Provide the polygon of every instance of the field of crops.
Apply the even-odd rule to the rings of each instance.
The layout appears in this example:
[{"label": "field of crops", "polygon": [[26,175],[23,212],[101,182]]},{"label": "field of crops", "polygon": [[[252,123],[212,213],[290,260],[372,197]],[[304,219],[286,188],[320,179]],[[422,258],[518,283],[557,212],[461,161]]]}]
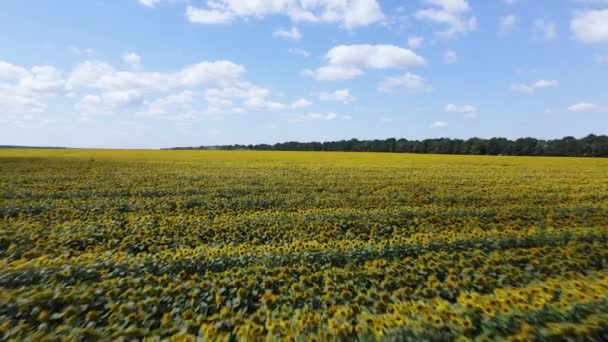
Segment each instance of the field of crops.
[{"label": "field of crops", "polygon": [[0,340],[44,340],[147,339],[247,341],[408,340],[552,341],[578,336],[593,340],[608,339],[608,159],[447,156],[387,154],[182,151],[4,150],[0,150]]}]

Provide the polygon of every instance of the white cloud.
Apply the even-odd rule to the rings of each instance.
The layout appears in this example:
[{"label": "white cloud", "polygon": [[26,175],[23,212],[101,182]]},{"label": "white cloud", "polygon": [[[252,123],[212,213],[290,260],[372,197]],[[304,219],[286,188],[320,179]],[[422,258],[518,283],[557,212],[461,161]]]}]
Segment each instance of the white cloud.
[{"label": "white cloud", "polygon": [[209,24],[226,23],[237,17],[248,18],[261,18],[272,15],[285,15],[293,22],[330,23],[340,23],[347,28],[352,28],[360,26],[365,26],[384,20],[384,15],[377,0],[305,0],[301,1],[287,0],[270,0],[266,1],[256,0],[217,0],[208,2],[206,8],[200,8],[189,6],[186,11],[187,18],[194,23]]},{"label": "white cloud", "polygon": [[7,62],[0,60],[0,80],[4,79],[13,80],[22,78],[28,75],[29,72],[25,68],[11,64]]},{"label": "white cloud", "polygon": [[514,30],[515,26],[517,22],[517,18],[516,16],[511,14],[512,15],[507,15],[502,17],[499,22],[499,28],[498,30],[500,35],[506,35]]},{"label": "white cloud", "polygon": [[515,84],[511,85],[511,90],[517,92],[531,94],[535,93],[536,90],[535,87],[529,85],[521,84]]},{"label": "white cloud", "polygon": [[323,101],[335,101],[339,102],[348,103],[353,102],[357,100],[354,96],[352,96],[349,89],[340,89],[342,90],[338,90],[331,92],[323,92],[319,94],[319,99]]},{"label": "white cloud", "polygon": [[465,12],[470,10],[467,0],[423,0],[427,3],[435,5],[440,7],[447,11],[452,12]]},{"label": "white cloud", "polygon": [[543,40],[548,41],[552,41],[556,39],[558,35],[557,28],[557,26],[552,22],[547,21],[543,19],[537,19],[535,22],[535,27],[539,33],[540,33]]},{"label": "white cloud", "polygon": [[307,104],[301,100],[295,101],[290,105],[271,100],[272,92],[270,89],[262,87],[246,82],[237,82],[237,83],[219,88],[212,88],[205,91],[205,99],[214,113],[219,114],[241,112],[246,111],[271,111],[301,108]]},{"label": "white cloud", "polygon": [[444,107],[444,111],[450,113],[458,113],[463,114],[465,118],[470,118],[468,119],[474,118],[477,116],[478,108],[474,106],[470,105],[461,105],[449,104]]},{"label": "white cloud", "polygon": [[273,36],[287,39],[292,40],[299,40],[303,37],[297,27],[294,26],[290,29],[280,29],[276,30],[273,32]]},{"label": "white cloud", "polygon": [[411,50],[392,45],[340,45],[331,49],[326,55],[329,65],[313,70],[305,70],[304,74],[312,76],[318,80],[347,80],[363,74],[363,68],[376,69],[399,68],[402,69],[425,64],[425,60],[421,57],[417,55]]},{"label": "white cloud", "polygon": [[312,76],[317,80],[324,81],[328,81],[349,80],[354,78],[363,74],[363,71],[357,68],[349,67],[335,66],[331,65],[318,68],[315,70],[311,70],[307,69],[303,71],[303,75]]},{"label": "white cloud", "polygon": [[327,54],[327,58],[331,65],[340,65],[356,67],[363,67],[376,69],[395,68],[405,68],[418,65],[421,65],[425,63],[423,58],[415,54],[413,51],[392,45],[341,45],[331,49]]},{"label": "white cloud", "polygon": [[418,75],[407,72],[404,75],[396,77],[388,77],[383,80],[378,86],[378,90],[385,92],[391,92],[397,89],[402,88],[411,93],[422,91],[431,91],[432,87],[427,84],[426,80],[422,77]]},{"label": "white cloud", "polygon": [[446,128],[450,125],[446,122],[442,121],[436,121],[432,123],[430,127],[434,129]]},{"label": "white cloud", "polygon": [[58,69],[54,67],[46,65],[40,66],[34,66],[29,69],[0,60],[0,115],[7,115],[11,113],[19,113],[19,115],[25,115],[29,113],[39,113],[44,112],[47,106],[45,102],[48,99],[67,94],[65,79],[62,72]]},{"label": "white cloud", "polygon": [[68,82],[68,87],[79,87],[92,88],[107,91],[133,90],[146,91],[169,91],[180,87],[197,86],[218,83],[229,83],[239,79],[246,69],[241,65],[228,61],[203,62],[189,66],[178,71],[166,73],[160,72],[122,71],[117,71],[108,63],[96,61],[87,61],[78,65],[70,74]]},{"label": "white cloud", "polygon": [[596,112],[600,110],[600,106],[597,105],[593,103],[585,102],[580,102],[568,107],[568,111],[575,112],[580,112],[578,113],[585,112]]},{"label": "white cloud", "polygon": [[410,36],[412,37],[408,37],[408,39],[407,43],[409,48],[413,49],[417,49],[421,47],[424,41],[424,38],[419,36]]},{"label": "white cloud", "polygon": [[292,103],[290,107],[294,109],[299,109],[309,107],[312,105],[312,102],[308,100],[304,99],[298,99]]},{"label": "white cloud", "polygon": [[40,94],[33,94],[25,91],[18,87],[0,83],[0,108],[2,111],[0,114],[6,114],[12,112],[17,112],[22,114],[29,113],[39,113],[44,111],[47,106],[42,101]]},{"label": "white cloud", "polygon": [[[265,110],[298,109],[310,106],[311,102],[305,99],[296,100],[288,104],[274,101],[271,90],[243,80],[244,66],[228,61],[202,62],[188,66],[173,72],[147,72],[136,70],[126,71],[118,70],[108,63],[100,61],[86,61],[78,64],[65,78],[62,71],[51,66],[35,66],[29,69],[6,62],[0,62],[0,111],[7,113],[40,113],[46,110],[45,100],[59,98],[72,101],[72,106],[84,116],[117,114],[128,115],[135,113],[141,117],[156,117],[170,119],[188,119],[203,115],[218,115]],[[199,97],[195,95],[194,88],[207,87]],[[130,62],[138,62],[134,58]]]},{"label": "white cloud", "polygon": [[263,110],[272,111],[286,109],[288,106],[282,103],[269,100],[265,98],[258,97],[254,97],[246,100],[244,104],[247,108],[255,110]]},{"label": "white cloud", "polygon": [[103,99],[99,96],[90,94],[83,97],[80,101],[76,103],[75,108],[83,114],[88,115],[93,115],[99,113],[103,104]]},{"label": "white cloud", "polygon": [[186,16],[188,20],[192,23],[201,24],[220,24],[227,23],[233,20],[234,17],[232,13],[211,9],[205,9],[197,8],[192,6],[188,6],[186,10]]},{"label": "white cloud", "polygon": [[224,61],[208,62],[203,62],[189,66],[183,69],[176,74],[178,83],[188,86],[197,86],[207,84],[213,82],[229,82],[239,78],[245,71],[245,67],[241,65],[228,61],[222,60]]},{"label": "white cloud", "polygon": [[570,24],[571,29],[574,33],[574,37],[578,40],[585,43],[604,43],[608,42],[608,9],[604,9],[602,10],[592,10],[580,12],[575,15]]},{"label": "white cloud", "polygon": [[126,52],[123,56],[123,61],[129,65],[132,68],[137,70],[142,68],[141,61],[141,56],[136,53],[132,52]]},{"label": "white cloud", "polygon": [[148,7],[153,8],[161,1],[159,0],[138,0],[140,4],[141,4]]},{"label": "white cloud", "polygon": [[436,32],[437,35],[449,38],[459,34],[467,33],[476,29],[477,25],[477,19],[473,16],[467,16],[467,14],[470,10],[470,6],[466,0],[425,0],[426,3],[436,6],[417,11],[415,15],[416,19],[422,21],[428,21],[447,27],[444,30]]},{"label": "white cloud", "polygon": [[444,107],[444,111],[452,113],[461,113],[465,114],[474,113],[478,111],[478,110],[475,106],[469,105],[461,105],[449,104]]},{"label": "white cloud", "polygon": [[518,92],[524,93],[531,94],[535,93],[538,89],[549,88],[557,88],[560,86],[560,82],[556,80],[539,80],[534,83],[529,85],[525,84],[515,84],[511,85],[511,90]]},{"label": "white cloud", "polygon": [[449,50],[444,53],[444,63],[448,64],[452,64],[457,62],[458,60],[458,56],[456,52],[451,50]]},{"label": "white cloud", "polygon": [[288,52],[292,54],[297,55],[304,57],[309,57],[310,55],[311,54],[307,51],[303,49],[299,48],[292,48],[288,49]]},{"label": "white cloud", "polygon": [[27,91],[34,93],[57,94],[63,93],[66,91],[65,82],[61,71],[51,66],[34,66],[28,73],[19,80],[18,86]]},{"label": "white cloud", "polygon": [[115,92],[106,92],[98,95],[92,94],[85,95],[75,104],[75,108],[83,115],[87,116],[98,115],[109,115],[113,114],[118,110],[125,108],[134,108],[140,106],[143,102],[143,94],[137,91],[117,91]]},{"label": "white cloud", "polygon": [[193,106],[195,102],[195,93],[189,90],[187,90],[180,93],[168,95],[145,103],[146,109],[143,111],[135,113],[137,116],[152,117],[169,117],[182,118],[193,117]]},{"label": "white cloud", "polygon": [[[333,112],[329,112],[325,114],[315,113],[311,113],[293,118],[288,120],[290,122],[295,123],[311,121],[332,121],[338,119],[338,115]],[[353,117],[347,116],[342,117],[347,120],[348,120]]]},{"label": "white cloud", "polygon": [[80,56],[85,55],[93,55],[97,52],[93,49],[89,48],[81,48],[74,46],[70,46],[69,49],[71,52],[75,54]]},{"label": "white cloud", "polygon": [[107,92],[102,94],[102,98],[104,103],[113,108],[137,106],[143,102],[143,95],[141,92],[134,90],[126,91]]},{"label": "white cloud", "polygon": [[560,86],[560,82],[556,80],[540,80],[534,83],[534,87],[538,89],[541,88],[556,88]]}]

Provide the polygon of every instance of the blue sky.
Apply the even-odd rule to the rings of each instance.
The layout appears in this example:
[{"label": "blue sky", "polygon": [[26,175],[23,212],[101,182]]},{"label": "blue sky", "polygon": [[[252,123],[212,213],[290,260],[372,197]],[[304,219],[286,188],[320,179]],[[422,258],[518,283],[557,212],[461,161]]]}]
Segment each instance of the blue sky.
[{"label": "blue sky", "polygon": [[58,1],[5,0],[0,5],[0,144],[127,148],[148,148],[220,144],[379,138],[484,137],[501,136],[511,138],[530,136],[542,138],[608,133],[608,0],[269,0],[158,0]]}]

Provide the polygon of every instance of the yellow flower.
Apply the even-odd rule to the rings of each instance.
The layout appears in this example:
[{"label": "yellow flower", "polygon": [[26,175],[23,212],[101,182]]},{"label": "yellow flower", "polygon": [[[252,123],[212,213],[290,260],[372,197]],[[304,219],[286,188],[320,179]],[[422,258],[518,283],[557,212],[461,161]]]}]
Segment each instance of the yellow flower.
[{"label": "yellow flower", "polygon": [[245,299],[247,297],[248,293],[248,291],[244,288],[239,288],[237,291],[237,296],[242,299]]}]

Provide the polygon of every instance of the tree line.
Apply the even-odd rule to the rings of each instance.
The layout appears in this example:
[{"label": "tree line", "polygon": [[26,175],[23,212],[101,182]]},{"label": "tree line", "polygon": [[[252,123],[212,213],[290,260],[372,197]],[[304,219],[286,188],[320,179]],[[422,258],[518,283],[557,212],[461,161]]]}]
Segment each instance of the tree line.
[{"label": "tree line", "polygon": [[471,138],[466,140],[445,138],[418,140],[397,139],[393,138],[381,140],[359,140],[355,139],[323,142],[298,142],[294,141],[274,144],[240,145],[230,145],[171,148],[178,150],[248,150],[271,151],[328,151],[361,152],[417,153],[428,154],[488,155],[531,156],[559,156],[582,157],[608,157],[608,136],[591,134],[583,138],[578,139],[569,135],[561,139],[545,140],[533,138],[522,138],[514,140],[503,138],[493,138],[489,139]]}]

